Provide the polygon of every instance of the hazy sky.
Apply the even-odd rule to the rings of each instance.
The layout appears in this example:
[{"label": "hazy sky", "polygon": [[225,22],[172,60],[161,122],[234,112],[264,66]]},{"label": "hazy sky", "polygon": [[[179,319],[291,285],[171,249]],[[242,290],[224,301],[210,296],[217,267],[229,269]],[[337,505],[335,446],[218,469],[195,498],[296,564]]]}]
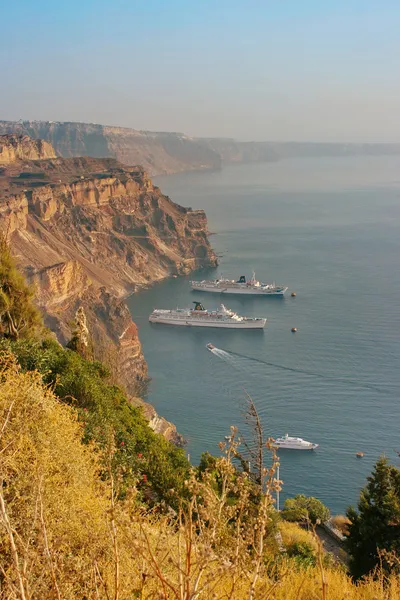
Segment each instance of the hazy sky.
[{"label": "hazy sky", "polygon": [[154,130],[179,131],[198,136],[222,136],[259,140],[400,141],[400,0],[36,0],[0,0],[0,119],[31,119],[85,121]]}]

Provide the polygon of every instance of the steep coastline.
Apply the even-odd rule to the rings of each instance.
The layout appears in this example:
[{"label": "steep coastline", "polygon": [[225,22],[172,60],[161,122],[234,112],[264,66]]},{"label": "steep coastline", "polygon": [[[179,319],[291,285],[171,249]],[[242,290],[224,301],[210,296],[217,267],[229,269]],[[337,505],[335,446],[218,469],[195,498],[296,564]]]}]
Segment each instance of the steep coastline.
[{"label": "steep coastline", "polygon": [[[96,351],[96,357],[107,361],[115,371],[115,378],[122,381],[132,396],[137,396],[147,377],[147,366],[143,356],[136,326],[123,297],[142,286],[175,274],[184,274],[195,268],[217,264],[207,237],[207,221],[204,212],[185,208],[174,203],[153,184],[142,167],[125,167],[112,159],[71,158],[50,158],[43,160],[29,160],[31,149],[26,147],[26,153],[2,168],[0,175],[0,228],[7,232],[13,252],[37,291],[37,301],[44,314],[46,323],[64,344],[71,336],[71,325],[78,307],[83,306]],[[170,424],[162,423],[151,408],[146,408],[153,426],[173,436]],[[0,146],[7,146],[9,136],[0,138]]]},{"label": "steep coastline", "polygon": [[288,158],[326,157],[341,156],[396,155],[400,154],[400,144],[392,143],[330,143],[308,142],[240,141],[229,138],[198,138],[175,132],[160,132],[142,131],[124,127],[116,127],[90,123],[41,121],[0,121],[0,134],[16,134],[44,140],[53,146],[59,156],[70,158],[84,155],[102,158],[113,158],[127,165],[140,164],[151,175],[169,174],[197,170],[218,170],[226,165],[259,162],[266,162]]},{"label": "steep coastline", "polygon": [[66,157],[87,156],[104,158],[111,157],[125,164],[141,164],[150,175],[168,174],[193,170],[211,170],[220,169],[222,164],[219,154],[201,140],[174,132],[169,133],[141,131],[129,128],[105,126],[99,124],[41,121],[20,121],[16,122],[0,121],[0,135],[12,133],[45,140],[51,144],[59,156]]}]

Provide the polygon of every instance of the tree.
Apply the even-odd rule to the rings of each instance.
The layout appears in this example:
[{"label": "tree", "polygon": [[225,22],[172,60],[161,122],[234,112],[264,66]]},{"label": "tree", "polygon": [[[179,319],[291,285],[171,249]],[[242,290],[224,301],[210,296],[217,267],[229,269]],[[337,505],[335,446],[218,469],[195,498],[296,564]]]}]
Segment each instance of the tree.
[{"label": "tree", "polygon": [[10,249],[4,234],[0,234],[0,334],[11,339],[17,339],[22,336],[33,335],[38,329],[43,329],[43,325],[40,313],[33,303],[34,290],[27,284],[23,276],[18,270],[11,254]]},{"label": "tree", "polygon": [[315,524],[319,521],[323,522],[328,520],[330,516],[330,511],[321,501],[314,497],[307,497],[301,494],[299,494],[292,498],[286,500],[282,514],[283,518],[289,521],[310,522]]},{"label": "tree", "polygon": [[381,457],[377,462],[372,473],[367,479],[368,483],[361,492],[358,504],[358,511],[351,507],[347,510],[347,515],[350,521],[346,543],[347,550],[351,558],[350,569],[353,577],[358,578],[371,572],[376,566],[380,565],[388,572],[398,569],[400,553],[400,470],[389,464],[385,457]]}]

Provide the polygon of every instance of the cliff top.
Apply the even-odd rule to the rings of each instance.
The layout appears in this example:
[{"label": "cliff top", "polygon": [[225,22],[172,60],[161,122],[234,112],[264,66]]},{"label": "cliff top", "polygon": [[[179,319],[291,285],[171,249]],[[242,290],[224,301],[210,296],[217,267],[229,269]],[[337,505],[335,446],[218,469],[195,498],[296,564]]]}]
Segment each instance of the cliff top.
[{"label": "cliff top", "polygon": [[[141,166],[127,166],[123,165],[113,158],[102,158],[80,157],[67,158],[55,157],[38,160],[30,160],[26,158],[19,158],[11,162],[0,164],[0,197],[6,197],[23,191],[48,185],[63,184],[69,185],[75,182],[90,179],[104,179],[108,177],[117,177],[122,181],[128,178],[139,180],[146,180],[147,174]],[[15,139],[22,138],[31,139],[26,136],[0,136],[0,155],[1,157],[2,139],[6,137]],[[34,142],[40,142],[43,140],[30,140]]]}]

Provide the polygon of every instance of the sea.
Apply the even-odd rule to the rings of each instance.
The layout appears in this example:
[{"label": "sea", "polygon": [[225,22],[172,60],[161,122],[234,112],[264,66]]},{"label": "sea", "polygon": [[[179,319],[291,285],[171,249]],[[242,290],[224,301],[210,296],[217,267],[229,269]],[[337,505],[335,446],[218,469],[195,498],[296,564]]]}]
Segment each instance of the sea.
[{"label": "sea", "polygon": [[[204,451],[219,455],[219,444],[229,434],[232,424],[249,437],[245,412],[247,393],[252,397],[260,416],[265,437],[289,434],[320,444],[315,452],[280,451],[280,478],[284,481],[281,500],[299,493],[318,497],[335,513],[343,513],[349,505],[355,505],[377,458],[385,454],[394,465],[400,464],[400,231],[400,156],[287,159],[269,163],[232,166],[218,172],[188,173],[156,178],[155,183],[176,203],[206,211],[211,234],[210,241],[219,258],[219,268],[201,270],[186,277],[170,278],[129,297],[130,310],[137,325],[151,379],[147,398],[164,417],[173,422],[187,441],[185,450],[196,465]],[[254,270],[258,280],[286,285],[289,289],[285,298],[223,297],[224,304],[243,315],[268,317],[265,331],[234,331],[188,328],[149,324],[148,315],[155,308],[187,307],[198,300],[212,310],[222,301],[219,295],[191,292],[189,279],[250,276]],[[220,350],[212,354],[205,346],[211,341]]]}]

